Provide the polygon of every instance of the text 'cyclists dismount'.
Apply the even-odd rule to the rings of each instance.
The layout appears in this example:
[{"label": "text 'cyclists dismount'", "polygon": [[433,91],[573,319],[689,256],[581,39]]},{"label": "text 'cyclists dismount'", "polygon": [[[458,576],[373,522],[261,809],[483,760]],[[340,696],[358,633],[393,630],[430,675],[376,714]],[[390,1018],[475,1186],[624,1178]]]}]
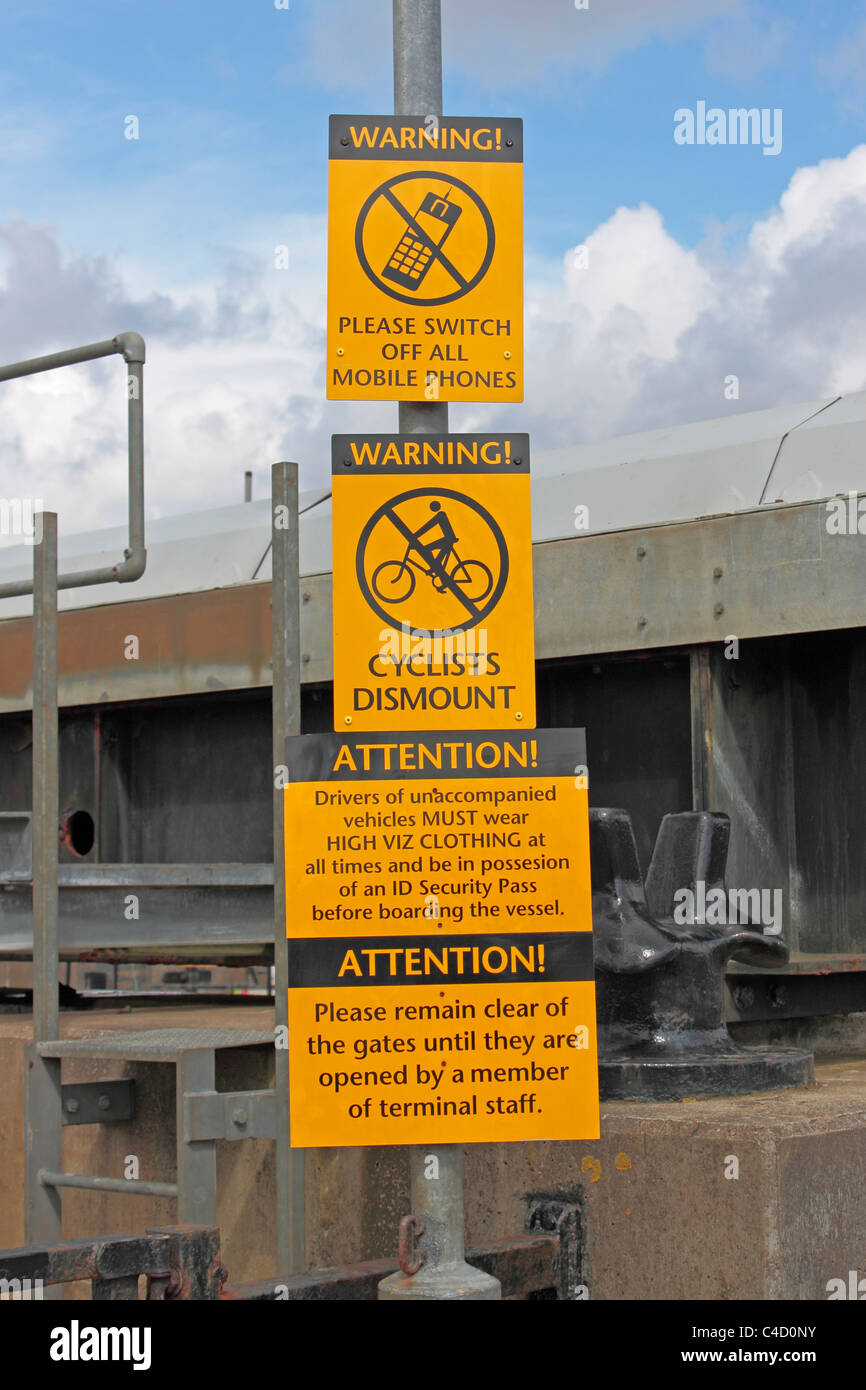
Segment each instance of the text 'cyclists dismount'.
[{"label": "text 'cyclists dismount'", "polygon": [[429,116],[423,117],[332,116],[330,120],[327,395],[331,399],[442,401],[522,401],[523,393],[522,121],[516,118],[492,119]]},{"label": "text 'cyclists dismount'", "polygon": [[332,436],[334,670],[334,730],[535,728],[535,689],[529,439],[527,434]]},{"label": "text 'cyclists dismount'", "polygon": [[528,733],[305,735],[288,739],[285,826],[289,953],[289,1065],[292,1145],[299,1147],[585,1139],[599,1137],[585,737],[582,730],[544,730]]}]

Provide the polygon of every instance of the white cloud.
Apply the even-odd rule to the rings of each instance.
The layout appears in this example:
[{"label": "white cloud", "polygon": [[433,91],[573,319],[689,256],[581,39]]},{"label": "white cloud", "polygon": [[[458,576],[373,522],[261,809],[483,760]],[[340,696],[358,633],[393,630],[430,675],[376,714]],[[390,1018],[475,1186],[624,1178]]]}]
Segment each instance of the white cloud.
[{"label": "white cloud", "polygon": [[[693,251],[668,234],[657,208],[619,208],[587,238],[589,265],[582,270],[570,249],[554,265],[527,258],[537,271],[527,283],[527,393],[523,406],[452,407],[452,429],[529,428],[536,449],[860,389],[866,386],[866,278],[866,146],[795,173],[777,208],[755,224],[747,240],[726,256],[714,240]],[[180,286],[148,281],[146,270],[62,252],[58,233],[17,223],[0,230],[0,360],[9,361],[136,328],[148,339],[145,404],[148,503],[153,515],[203,509],[241,499],[243,470],[253,468],[257,496],[267,491],[269,464],[283,457],[300,461],[302,487],[328,485],[330,432],[396,428],[393,405],[327,403],[324,398],[324,220],[286,217],[284,241],[290,246],[290,270],[277,271],[269,232],[255,237],[235,253],[221,278]],[[123,521],[125,502],[125,416],[122,367],[112,360],[0,386],[0,496],[37,496],[61,513],[62,528],[69,531]],[[733,373],[740,378],[740,400],[724,400],[724,378]]]},{"label": "white cloud", "polygon": [[[572,0],[443,0],[443,57],[446,73],[465,74],[487,88],[515,90],[531,86],[548,70],[571,67],[600,70],[621,53],[631,51],[654,37],[673,38],[696,31],[709,21],[731,16],[736,20],[748,12],[748,0],[590,0],[589,8],[579,10]],[[389,90],[382,76],[390,62],[392,38],[391,6],[380,0],[332,0],[315,5],[308,22],[309,62],[317,83],[326,87],[355,89],[374,94]]]},{"label": "white cloud", "polygon": [[[862,266],[866,247],[866,146],[859,146],[845,158],[827,160],[795,173],[776,210],[755,224],[744,247],[724,258],[709,247],[686,252],[665,230],[655,209],[619,210],[588,239],[588,269],[573,269],[571,255],[564,258],[561,285],[530,298],[528,427],[555,444],[718,416],[732,409],[746,410],[865,388],[866,348],[862,332],[866,295]],[[724,398],[724,378],[732,373],[740,377],[740,400],[731,403]]]},{"label": "white cloud", "polygon": [[546,68],[563,65],[600,70],[619,54],[633,50],[654,37],[673,37],[696,31],[709,20],[741,12],[748,0],[625,0],[590,0],[589,9],[577,9],[572,0],[536,0],[528,17],[529,0],[443,0],[443,24],[446,65],[500,86],[524,86],[536,80]]}]

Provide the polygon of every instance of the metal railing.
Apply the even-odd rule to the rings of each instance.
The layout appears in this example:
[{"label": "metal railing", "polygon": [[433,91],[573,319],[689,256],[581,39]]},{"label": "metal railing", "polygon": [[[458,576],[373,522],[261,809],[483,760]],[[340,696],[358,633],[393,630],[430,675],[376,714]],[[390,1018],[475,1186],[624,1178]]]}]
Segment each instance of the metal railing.
[{"label": "metal railing", "polygon": [[[149,1228],[143,1236],[109,1236],[0,1250],[0,1298],[42,1299],[46,1287],[91,1280],[93,1300],[138,1300],[140,1278],[146,1278],[145,1300],[221,1301],[376,1301],[380,1280],[401,1269],[397,1259],[379,1259],[232,1285],[222,1264],[219,1227],[202,1225]],[[502,1297],[512,1300],[547,1299],[573,1302],[587,1297],[581,1266],[584,1237],[580,1212],[574,1204],[540,1196],[530,1200],[527,1232],[466,1252],[470,1267],[500,1281]]]},{"label": "metal railing", "polygon": [[220,1262],[220,1232],[214,1227],[188,1225],[183,1227],[150,1228],[144,1236],[109,1236],[0,1250],[0,1289],[4,1296],[38,1302],[44,1297],[44,1289],[75,1282],[91,1281],[93,1301],[138,1300],[140,1277],[146,1277],[146,1300],[217,1300],[227,1274]]},{"label": "metal railing", "polygon": [[[146,565],[144,504],[143,431],[143,367],[145,360],[145,342],[137,332],[124,332],[111,339],[0,367],[0,382],[11,380],[120,353],[129,367],[126,378],[128,406],[128,458],[129,488],[128,492],[129,540],[122,559],[115,565],[58,575],[56,581],[58,590],[114,582],[133,582],[143,575]],[[33,577],[0,584],[0,599],[34,593]]]}]

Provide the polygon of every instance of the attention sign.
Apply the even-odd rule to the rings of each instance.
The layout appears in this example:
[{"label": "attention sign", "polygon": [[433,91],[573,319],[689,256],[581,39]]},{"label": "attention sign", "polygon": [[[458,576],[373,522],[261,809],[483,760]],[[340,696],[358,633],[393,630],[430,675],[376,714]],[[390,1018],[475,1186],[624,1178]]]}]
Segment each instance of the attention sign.
[{"label": "attention sign", "polygon": [[289,955],[289,1053],[292,1145],[302,1147],[427,1143],[452,1143],[599,1137],[585,749],[581,730],[546,730],[520,736],[488,731],[450,738],[434,735],[309,735],[288,739],[285,814]]},{"label": "attention sign", "polygon": [[522,120],[444,117],[332,116],[330,120],[327,394],[330,399],[462,401],[521,401],[523,395]]},{"label": "attention sign", "polygon": [[529,438],[524,434],[333,436],[332,463],[334,663],[334,726],[336,730],[535,728],[535,683],[530,497]]}]

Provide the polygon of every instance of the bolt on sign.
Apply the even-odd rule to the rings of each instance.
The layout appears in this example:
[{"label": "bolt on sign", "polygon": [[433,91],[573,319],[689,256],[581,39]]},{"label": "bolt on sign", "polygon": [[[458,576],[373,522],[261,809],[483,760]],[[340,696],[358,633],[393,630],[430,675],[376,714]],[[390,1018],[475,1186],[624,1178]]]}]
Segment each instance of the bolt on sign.
[{"label": "bolt on sign", "polygon": [[514,118],[351,116],[330,117],[327,395],[329,399],[437,401],[522,401],[523,385],[522,121]]},{"label": "bolt on sign", "polygon": [[440,1143],[599,1138],[585,743],[582,729],[516,733],[487,731],[452,736],[420,733],[296,736],[286,741],[289,777],[285,798],[289,971],[289,1057],[291,1134],[294,1147]]},{"label": "bolt on sign", "polygon": [[333,613],[334,617],[334,725],[336,730],[535,728],[535,689],[529,438],[527,434],[332,436]]}]

